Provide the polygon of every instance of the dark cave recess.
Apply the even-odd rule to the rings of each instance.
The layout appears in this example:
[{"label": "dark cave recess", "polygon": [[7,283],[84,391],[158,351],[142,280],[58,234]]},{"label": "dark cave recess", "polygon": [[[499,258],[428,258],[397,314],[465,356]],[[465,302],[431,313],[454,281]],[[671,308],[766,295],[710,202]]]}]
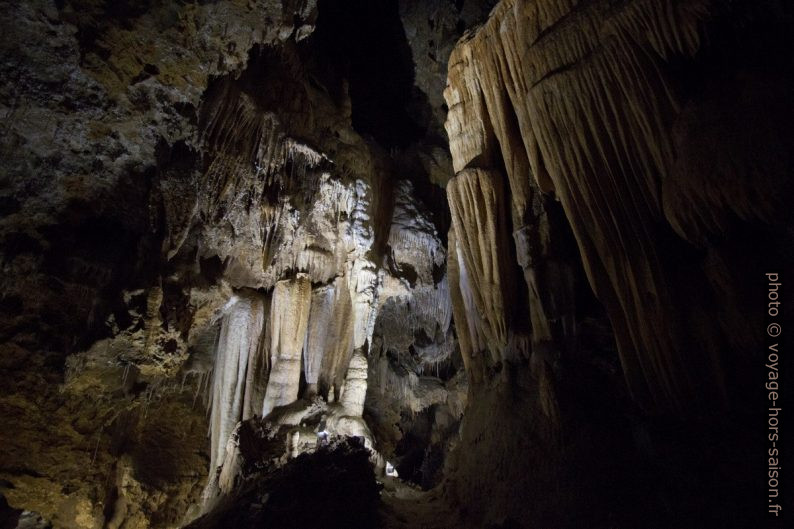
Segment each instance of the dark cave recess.
[{"label": "dark cave recess", "polygon": [[414,74],[411,52],[399,15],[398,2],[394,0],[319,0],[318,5],[319,13],[316,29],[311,37],[313,50],[319,55],[318,62],[328,65],[326,72],[328,85],[333,86],[343,77],[347,78],[352,106],[353,127],[360,133],[370,135],[385,148],[404,147],[423,136],[426,126],[416,122],[416,117],[409,114],[408,107],[413,92]]}]

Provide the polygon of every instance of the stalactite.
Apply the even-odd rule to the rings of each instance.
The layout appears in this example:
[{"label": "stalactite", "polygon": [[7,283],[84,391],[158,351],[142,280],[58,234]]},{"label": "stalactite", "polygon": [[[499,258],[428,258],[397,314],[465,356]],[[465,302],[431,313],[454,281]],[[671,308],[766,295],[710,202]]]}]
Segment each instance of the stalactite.
[{"label": "stalactite", "polygon": [[[376,391],[381,398],[386,397],[393,399],[413,414],[417,414],[434,405],[448,403],[457,408],[457,403],[448,401],[452,396],[449,386],[445,387],[435,378],[420,376],[413,372],[398,373],[390,367],[388,357],[380,355],[375,357],[375,365],[373,377],[368,383],[373,387],[370,391]],[[455,414],[459,417],[462,413],[462,409],[455,409]]]},{"label": "stalactite", "polygon": [[456,249],[458,256],[459,282],[465,305],[467,292],[471,294],[475,307],[467,307],[467,314],[480,314],[482,325],[478,325],[474,317],[469,321],[470,331],[481,331],[495,360],[500,360],[507,344],[510,312],[510,270],[507,264],[507,253],[506,224],[501,185],[501,176],[498,172],[468,169],[460,173],[448,183],[447,192],[456,237]]},{"label": "stalactite", "polygon": [[[448,233],[448,251],[447,270],[450,286],[450,297],[458,341],[465,369],[473,383],[479,383],[482,379],[482,366],[480,360],[481,345],[475,330],[471,325],[477,325],[476,322],[469,322],[469,312],[462,292],[460,267],[461,263],[457,249],[457,238],[453,226]],[[468,283],[463,287],[468,289]]]},{"label": "stalactite", "polygon": [[270,312],[270,348],[271,370],[262,410],[262,416],[267,416],[275,407],[289,404],[298,398],[298,393],[301,368],[301,355],[306,336],[311,302],[311,285],[309,277],[305,274],[298,274],[296,279],[279,281],[274,288]]},{"label": "stalactite", "polygon": [[[346,254],[337,239],[356,236],[345,232],[344,222],[339,222],[340,217],[350,213],[354,203],[352,186],[333,178],[330,170],[334,165],[327,156],[306,143],[288,136],[276,115],[262,107],[259,98],[240,89],[239,83],[226,80],[216,86],[202,107],[201,120],[204,146],[210,157],[209,166],[201,180],[202,214],[214,221],[205,237],[214,243],[213,251],[222,258],[233,257],[230,270],[250,277],[240,283],[250,285],[256,280],[258,286],[269,288],[279,279],[295,271],[306,271],[314,281],[327,282],[341,273]],[[329,239],[325,245],[316,246],[312,242],[317,236]],[[261,248],[261,256],[250,250],[251,246]],[[329,225],[329,220],[336,220],[337,226]]]},{"label": "stalactite", "polygon": [[[288,154],[287,141],[274,115],[260,110],[250,96],[240,91],[236,84],[225,81],[204,107],[203,126],[205,144],[214,157],[204,177],[204,194],[208,199],[207,209],[212,212],[221,206],[243,198],[255,205],[261,202],[267,186],[281,183],[280,169],[286,164]],[[253,194],[247,192],[251,181],[258,182]],[[245,190],[246,197],[239,196]]]},{"label": "stalactite", "polygon": [[269,296],[261,298],[261,309],[257,305],[256,309],[262,311],[261,322],[256,322],[261,326],[260,337],[257,344],[252,343],[249,352],[248,366],[246,372],[242,416],[242,420],[246,420],[260,413],[261,405],[264,400],[270,367],[269,362],[269,327],[267,323],[270,319],[271,301]]},{"label": "stalactite", "polygon": [[211,473],[223,461],[227,440],[238,422],[243,419],[246,397],[250,401],[255,392],[255,384],[248,388],[246,383],[249,364],[255,369],[262,363],[258,356],[261,351],[260,341],[264,322],[264,304],[262,298],[252,293],[241,293],[233,298],[226,306],[219,337],[213,376],[210,419],[211,453]]},{"label": "stalactite", "polygon": [[304,349],[304,376],[309,387],[317,385],[328,339],[329,329],[331,327],[334,314],[335,296],[337,291],[334,285],[317,288],[313,291],[309,317],[307,337]]},{"label": "stalactite", "polygon": [[436,285],[430,286],[425,286],[414,290],[414,300],[412,307],[416,314],[418,319],[437,323],[442,334],[446,334],[450,326],[452,315],[452,309],[449,285],[446,275]]},{"label": "stalactite", "polygon": [[331,386],[340,386],[352,353],[352,308],[346,279],[340,276],[333,284],[315,289],[312,295],[312,303],[309,319],[307,337],[304,352],[304,371],[307,384],[318,386],[323,395],[327,395]]},{"label": "stalactite", "polygon": [[413,186],[408,180],[400,180],[395,187],[395,198],[389,234],[387,242],[391,250],[395,263],[410,263],[423,282],[429,284],[433,283],[433,266],[441,266],[445,260],[446,254],[435,227],[430,217],[417,200]]},{"label": "stalactite", "polygon": [[[471,167],[497,167],[503,159],[513,199],[514,220],[520,220],[525,206],[528,172],[542,191],[555,191],[576,235],[590,283],[608,310],[615,327],[624,370],[632,392],[644,405],[683,409],[694,394],[692,369],[705,362],[691,357],[670,331],[682,317],[664,308],[677,305],[669,296],[671,276],[656,248],[657,226],[664,220],[659,189],[674,160],[670,128],[678,107],[663,73],[662,61],[675,54],[692,55],[700,45],[697,25],[711,2],[707,0],[638,0],[616,4],[605,1],[583,3],[549,0],[502,0],[481,29],[460,42],[451,56],[445,97],[450,108],[447,124],[455,171]],[[461,243],[465,264],[470,267],[477,261]],[[469,241],[471,234],[456,227],[459,242]],[[538,332],[545,333],[541,320],[535,322]],[[473,278],[481,277],[479,269],[471,269]],[[705,379],[720,379],[703,371]]]},{"label": "stalactite", "polygon": [[280,203],[275,205],[265,203],[260,206],[260,224],[259,228],[262,245],[262,262],[263,271],[264,273],[273,261],[274,252],[280,243],[279,232],[284,205]]},{"label": "stalactite", "polygon": [[367,252],[371,241],[357,238],[356,230],[366,232],[366,227],[354,226],[355,220],[351,219],[357,200],[354,185],[337,180],[328,171],[313,171],[318,178],[313,185],[301,184],[296,178],[295,185],[300,189],[317,185],[316,189],[302,198],[291,197],[275,206],[265,206],[271,213],[262,226],[264,244],[263,273],[263,285],[269,287],[279,279],[297,271],[307,273],[314,283],[327,283],[348,272],[354,260]]}]

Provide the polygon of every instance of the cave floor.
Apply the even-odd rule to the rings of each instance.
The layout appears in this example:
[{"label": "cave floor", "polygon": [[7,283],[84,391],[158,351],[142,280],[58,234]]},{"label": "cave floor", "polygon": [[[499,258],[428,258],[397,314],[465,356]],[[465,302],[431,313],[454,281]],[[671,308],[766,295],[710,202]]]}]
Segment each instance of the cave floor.
[{"label": "cave floor", "polygon": [[442,498],[440,489],[437,488],[429,491],[422,491],[398,479],[392,478],[384,478],[384,487],[381,493],[381,502],[379,510],[381,525],[381,529],[447,529],[464,526],[457,515],[453,512]]}]

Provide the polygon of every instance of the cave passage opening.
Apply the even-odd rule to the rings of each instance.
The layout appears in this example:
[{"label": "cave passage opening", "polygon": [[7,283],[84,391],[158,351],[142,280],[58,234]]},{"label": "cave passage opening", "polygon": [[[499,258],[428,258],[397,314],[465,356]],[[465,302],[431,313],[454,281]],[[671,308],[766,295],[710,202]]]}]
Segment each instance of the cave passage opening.
[{"label": "cave passage opening", "polygon": [[326,66],[323,74],[325,86],[338,86],[344,79],[347,83],[352,106],[352,120],[354,129],[360,133],[372,136],[385,149],[405,147],[423,136],[424,129],[409,112],[414,82],[414,68],[410,48],[400,19],[398,0],[319,0],[318,5],[319,12],[316,29],[311,37],[315,52]]}]

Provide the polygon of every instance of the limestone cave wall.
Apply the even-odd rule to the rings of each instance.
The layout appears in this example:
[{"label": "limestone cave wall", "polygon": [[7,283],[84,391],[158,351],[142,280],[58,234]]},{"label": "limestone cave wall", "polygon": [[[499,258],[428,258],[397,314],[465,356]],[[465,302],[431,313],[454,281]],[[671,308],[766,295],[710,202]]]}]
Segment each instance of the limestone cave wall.
[{"label": "limestone cave wall", "polygon": [[[271,461],[276,467],[315,445],[319,436],[363,436],[376,468],[384,468],[386,457],[426,486],[435,484],[465,402],[466,385],[456,351],[445,269],[445,246],[430,204],[444,193],[429,183],[428,172],[443,173],[450,160],[443,148],[423,146],[424,129],[441,131],[439,112],[412,126],[411,145],[394,146],[385,126],[362,123],[362,110],[384,102],[361,88],[363,60],[351,65],[334,45],[344,33],[335,23],[357,7],[322,7],[313,2],[43,2],[4,3],[8,16],[3,24],[2,239],[4,273],[2,288],[2,494],[12,512],[29,511],[57,527],[177,527],[192,520]],[[404,62],[393,69],[411,86],[414,74],[409,47],[403,37]],[[403,31],[396,6],[385,18],[372,22]],[[274,420],[258,429],[240,425],[270,414]],[[445,29],[443,46],[451,46],[463,28]],[[424,25],[440,14],[413,6]],[[245,439],[259,439],[265,445],[252,456]],[[422,472],[432,443],[434,466]],[[277,449],[261,440],[278,433]],[[382,386],[378,392],[367,391],[368,380]],[[441,89],[423,85],[438,101]]]},{"label": "limestone cave wall", "polygon": [[[459,456],[451,470],[453,496],[483,523],[534,523],[544,527],[581,525],[582,505],[589,505],[587,526],[608,526],[612,516],[627,526],[750,526],[748,497],[761,478],[752,478],[738,447],[755,446],[746,432],[747,412],[760,403],[760,393],[749,388],[763,349],[765,272],[792,268],[790,215],[784,202],[791,196],[791,131],[784,123],[791,111],[784,94],[791,85],[791,61],[779,54],[791,44],[769,18],[792,13],[781,5],[690,1],[583,2],[503,0],[482,26],[466,33],[451,53],[445,98],[450,109],[446,123],[456,176],[446,185],[452,218],[448,264],[454,312],[461,348],[473,386],[461,436],[477,453]],[[598,316],[576,290],[584,278],[608,316],[625,385],[610,379],[598,354],[583,322]],[[686,451],[687,444],[713,447],[705,458],[714,475],[699,475]],[[703,500],[688,497],[682,479],[710,491]],[[516,289],[513,251],[524,271],[525,289]],[[471,475],[487,476],[491,466],[504,478],[471,481]],[[520,400],[525,407],[510,413],[492,413]],[[619,497],[632,507],[611,505],[609,497]],[[506,454],[525,453],[517,466]],[[713,498],[721,507],[715,512],[704,505]],[[581,260],[581,269],[569,256],[573,247]],[[685,524],[680,517],[683,508],[693,515]],[[495,501],[476,501],[487,493]]]},{"label": "limestone cave wall", "polygon": [[792,199],[792,8],[779,0],[224,0],[212,1],[0,0],[0,264],[0,526],[41,528],[302,527],[312,520],[347,527],[494,527],[593,528],[752,527],[756,518],[750,491],[765,489],[746,454],[754,452],[759,393],[766,272],[794,270]]}]

